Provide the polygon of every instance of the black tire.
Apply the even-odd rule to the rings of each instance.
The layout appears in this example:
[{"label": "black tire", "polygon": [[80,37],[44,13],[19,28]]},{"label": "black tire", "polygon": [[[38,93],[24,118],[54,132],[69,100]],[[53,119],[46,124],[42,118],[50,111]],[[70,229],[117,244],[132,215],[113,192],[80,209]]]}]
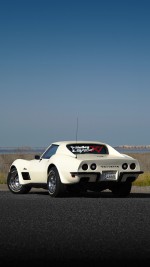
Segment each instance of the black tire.
[{"label": "black tire", "polygon": [[19,181],[19,178],[18,173],[16,168],[12,168],[9,173],[7,179],[7,185],[10,191],[15,194],[24,194],[28,193],[31,189],[31,186],[27,185],[21,185]]},{"label": "black tire", "polygon": [[52,197],[58,197],[63,196],[64,192],[65,194],[66,189],[65,184],[62,184],[60,178],[58,171],[56,167],[52,167],[49,172],[48,176],[47,187],[49,194]]},{"label": "black tire", "polygon": [[127,197],[130,193],[132,185],[132,183],[130,182],[121,182],[123,183],[119,183],[113,186],[112,191],[113,195],[117,197]]}]

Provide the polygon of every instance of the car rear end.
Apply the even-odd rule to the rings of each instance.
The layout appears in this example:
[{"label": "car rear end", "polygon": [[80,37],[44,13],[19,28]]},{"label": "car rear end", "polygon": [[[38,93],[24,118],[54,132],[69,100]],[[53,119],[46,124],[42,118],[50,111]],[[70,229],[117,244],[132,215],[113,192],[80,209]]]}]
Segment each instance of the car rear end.
[{"label": "car rear end", "polygon": [[[87,159],[87,155],[86,160],[82,160],[80,164],[77,172],[71,172],[72,177],[78,177],[80,181],[81,179],[90,182],[100,182],[105,181],[124,182],[128,180],[132,182],[136,179],[141,172],[139,162],[135,159],[134,159],[127,157],[114,157],[107,155],[103,156],[100,156],[94,157],[91,159]],[[78,156],[78,159],[83,159],[83,156]]]}]

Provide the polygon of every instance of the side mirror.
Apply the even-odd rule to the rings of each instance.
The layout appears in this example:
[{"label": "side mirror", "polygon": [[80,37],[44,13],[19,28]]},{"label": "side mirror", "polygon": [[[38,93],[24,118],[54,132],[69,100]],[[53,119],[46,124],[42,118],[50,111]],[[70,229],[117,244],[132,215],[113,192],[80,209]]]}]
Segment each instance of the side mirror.
[{"label": "side mirror", "polygon": [[35,159],[38,160],[40,159],[40,156],[39,155],[35,155]]}]

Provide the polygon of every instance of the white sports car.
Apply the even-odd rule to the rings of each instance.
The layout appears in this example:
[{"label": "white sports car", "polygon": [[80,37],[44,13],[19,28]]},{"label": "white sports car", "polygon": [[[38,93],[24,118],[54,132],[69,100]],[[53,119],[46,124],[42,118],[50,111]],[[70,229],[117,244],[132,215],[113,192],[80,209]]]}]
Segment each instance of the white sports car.
[{"label": "white sports car", "polygon": [[43,188],[48,190],[50,196],[53,197],[61,196],[65,192],[80,192],[89,190],[90,191],[101,191],[107,189],[111,190],[115,196],[125,196],[129,195],[132,186],[132,182],[136,180],[141,172],[139,162],[135,159],[127,155],[122,154],[106,143],[93,141],[59,141],[51,144],[41,156],[35,154],[35,159],[32,160],[18,159],[11,164],[7,179],[7,184],[10,191],[16,194],[28,193],[32,187],[37,188]]}]

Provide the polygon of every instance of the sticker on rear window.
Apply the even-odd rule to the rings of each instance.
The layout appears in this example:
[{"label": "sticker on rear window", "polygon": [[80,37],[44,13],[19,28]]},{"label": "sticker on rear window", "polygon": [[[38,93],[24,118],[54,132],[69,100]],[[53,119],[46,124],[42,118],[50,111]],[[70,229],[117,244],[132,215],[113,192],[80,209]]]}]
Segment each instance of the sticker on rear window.
[{"label": "sticker on rear window", "polygon": [[102,145],[91,144],[89,145],[84,144],[80,145],[74,144],[73,145],[69,145],[67,146],[70,151],[75,154],[108,154],[108,152],[106,146]]}]

